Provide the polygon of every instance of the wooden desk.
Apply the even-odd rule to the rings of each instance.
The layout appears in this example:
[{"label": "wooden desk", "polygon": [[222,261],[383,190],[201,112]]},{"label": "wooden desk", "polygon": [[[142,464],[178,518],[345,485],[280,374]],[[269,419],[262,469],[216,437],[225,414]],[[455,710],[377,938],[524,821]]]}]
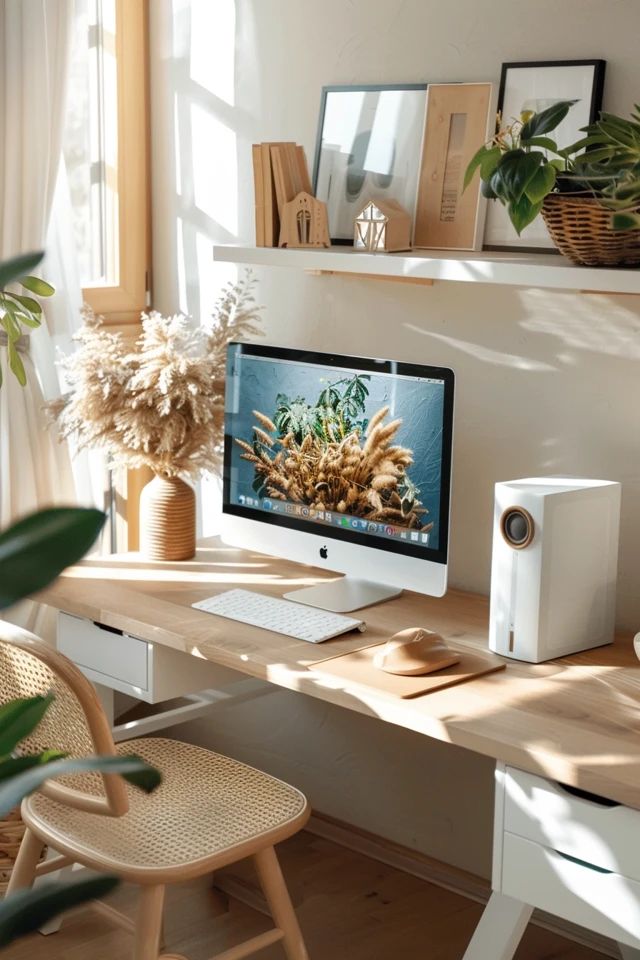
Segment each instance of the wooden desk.
[{"label": "wooden desk", "polygon": [[364,612],[368,632],[314,645],[241,624],[218,619],[189,607],[192,602],[237,586],[279,596],[287,590],[333,578],[325,572],[228,547],[214,539],[203,542],[194,561],[176,564],[142,561],[133,554],[86,561],[71,569],[37,598],[52,606],[270,682],[462,747],[640,809],[640,662],[635,658],[630,634],[621,634],[612,645],[538,666],[509,661],[505,671],[410,701],[395,700],[324,680],[307,669],[311,663],[379,642],[405,626],[424,625],[473,649],[487,648],[488,602],[484,597],[452,590],[441,600],[408,593]]}]

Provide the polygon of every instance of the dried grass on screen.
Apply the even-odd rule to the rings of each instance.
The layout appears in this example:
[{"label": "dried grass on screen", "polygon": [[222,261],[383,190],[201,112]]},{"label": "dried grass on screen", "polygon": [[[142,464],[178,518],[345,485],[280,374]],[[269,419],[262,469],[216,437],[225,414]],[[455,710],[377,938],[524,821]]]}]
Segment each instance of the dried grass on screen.
[{"label": "dried grass on screen", "polygon": [[80,347],[63,361],[70,391],[49,406],[52,414],[58,421],[61,438],[74,437],[79,449],[105,447],[112,462],[133,468],[147,466],[159,475],[195,478],[204,472],[220,468],[224,428],[224,385],[227,342],[259,334],[258,313],[253,294],[254,281],[249,277],[225,288],[215,307],[212,324],[194,329],[188,319],[180,315],[166,318],[155,312],[142,315],[142,333],[133,348],[119,333],[112,334],[91,311],[85,312],[85,324],[77,336]]},{"label": "dried grass on screen", "polygon": [[412,486],[407,490],[406,470],[414,462],[410,449],[391,444],[402,422],[400,418],[384,424],[389,408],[384,406],[372,418],[363,439],[356,430],[339,442],[328,442],[310,432],[298,443],[291,432],[281,439],[272,437],[277,428],[268,417],[259,411],[252,411],[260,426],[253,427],[254,445],[236,437],[236,442],[243,450],[241,457],[253,464],[256,476],[264,480],[266,494],[272,498],[308,505],[318,510],[344,513],[376,522],[391,523],[428,532],[434,523],[424,523],[424,516],[428,511],[411,495]]}]

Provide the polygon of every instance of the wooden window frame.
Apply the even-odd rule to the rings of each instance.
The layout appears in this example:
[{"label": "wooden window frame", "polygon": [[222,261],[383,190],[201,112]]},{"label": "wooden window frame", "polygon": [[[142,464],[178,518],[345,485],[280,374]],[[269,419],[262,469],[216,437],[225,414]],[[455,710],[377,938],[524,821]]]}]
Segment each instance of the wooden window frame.
[{"label": "wooden window frame", "polygon": [[148,307],[151,273],[149,73],[148,30],[148,0],[116,0],[116,61],[118,117],[118,159],[117,163],[119,258],[118,283],[111,285],[93,285],[83,288],[83,297],[97,315],[104,317],[105,324],[119,327],[133,335],[140,321],[140,313]]}]

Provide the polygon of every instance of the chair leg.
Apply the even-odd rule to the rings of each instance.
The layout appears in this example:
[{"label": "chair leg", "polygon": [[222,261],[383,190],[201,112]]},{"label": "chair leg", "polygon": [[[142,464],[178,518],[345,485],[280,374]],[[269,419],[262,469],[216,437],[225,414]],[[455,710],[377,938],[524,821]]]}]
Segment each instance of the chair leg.
[{"label": "chair leg", "polygon": [[140,886],[139,891],[139,900],[136,921],[135,938],[133,960],[158,960],[162,930],[163,910],[165,889],[164,885],[156,885],[152,886]]},{"label": "chair leg", "polygon": [[41,856],[44,844],[28,827],[23,837],[7,888],[7,896],[19,890],[31,887],[35,877],[35,872]]},{"label": "chair leg", "polygon": [[283,944],[288,960],[309,960],[308,955],[297,919],[280,867],[274,848],[270,847],[260,851],[253,856],[259,878],[276,925],[284,932]]}]

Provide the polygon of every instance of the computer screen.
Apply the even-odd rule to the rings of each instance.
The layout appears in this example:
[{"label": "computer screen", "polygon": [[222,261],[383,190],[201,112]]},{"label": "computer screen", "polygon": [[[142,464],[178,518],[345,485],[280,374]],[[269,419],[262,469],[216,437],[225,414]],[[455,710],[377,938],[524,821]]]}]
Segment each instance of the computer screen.
[{"label": "computer screen", "polygon": [[232,343],[228,351],[225,411],[225,451],[223,507],[225,513],[440,563],[447,561],[453,406],[453,373],[448,368],[286,349],[256,344]]}]

